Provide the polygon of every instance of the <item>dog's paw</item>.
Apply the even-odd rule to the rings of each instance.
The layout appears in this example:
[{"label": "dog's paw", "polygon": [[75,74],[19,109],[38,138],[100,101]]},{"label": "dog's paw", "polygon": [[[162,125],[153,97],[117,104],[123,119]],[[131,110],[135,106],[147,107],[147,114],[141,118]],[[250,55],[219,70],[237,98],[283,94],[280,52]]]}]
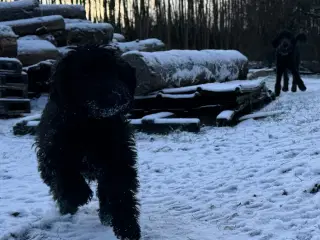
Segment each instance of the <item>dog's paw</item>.
[{"label": "dog's paw", "polygon": [[297,90],[297,86],[292,86],[291,88],[291,92],[296,92]]},{"label": "dog's paw", "polygon": [[112,222],[112,218],[111,214],[104,211],[99,210],[99,217],[101,224],[107,226],[111,226]]},{"label": "dog's paw", "polygon": [[284,92],[288,92],[289,88],[288,90],[288,86],[283,86],[282,91]]},{"label": "dog's paw", "polygon": [[306,91],[307,89],[305,85],[303,84],[305,83],[300,83],[298,86],[301,92],[302,91]]},{"label": "dog's paw", "polygon": [[137,224],[133,224],[135,225],[130,225],[126,226],[126,229],[119,229],[114,227],[113,229],[114,231],[115,236],[119,239],[124,240],[140,240],[141,238],[141,230],[139,225]]},{"label": "dog's paw", "polygon": [[78,210],[78,206],[75,205],[70,202],[71,201],[61,200],[63,201],[58,201],[57,203],[59,210],[60,214],[63,215],[69,214],[74,215]]}]

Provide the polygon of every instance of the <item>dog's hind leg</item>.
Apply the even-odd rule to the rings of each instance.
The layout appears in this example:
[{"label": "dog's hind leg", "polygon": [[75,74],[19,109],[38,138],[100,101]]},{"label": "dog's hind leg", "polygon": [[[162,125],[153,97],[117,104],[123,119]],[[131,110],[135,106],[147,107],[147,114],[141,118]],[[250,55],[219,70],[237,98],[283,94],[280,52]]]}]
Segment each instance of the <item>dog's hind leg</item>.
[{"label": "dog's hind leg", "polygon": [[294,92],[296,91],[296,86],[298,86],[301,91],[306,91],[307,88],[306,87],[302,79],[301,79],[299,71],[296,69],[294,68],[292,69],[293,83],[291,91]]},{"label": "dog's hind leg", "polygon": [[285,69],[283,74],[284,78],[284,84],[282,88],[282,91],[287,92],[289,89],[289,78],[288,71],[289,70]]}]

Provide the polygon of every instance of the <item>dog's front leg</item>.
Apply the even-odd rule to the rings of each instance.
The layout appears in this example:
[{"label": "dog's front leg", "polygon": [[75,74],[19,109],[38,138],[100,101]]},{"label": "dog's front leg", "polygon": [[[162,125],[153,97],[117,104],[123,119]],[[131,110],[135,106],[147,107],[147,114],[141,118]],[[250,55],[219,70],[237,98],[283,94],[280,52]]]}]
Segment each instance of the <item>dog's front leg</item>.
[{"label": "dog's front leg", "polygon": [[139,184],[137,171],[135,167],[135,152],[130,147],[125,144],[120,144],[115,154],[111,154],[112,158],[108,157],[107,163],[101,172],[102,174],[98,179],[98,195],[100,203],[99,215],[101,223],[107,225],[111,225],[115,234],[118,239],[136,240],[140,240],[141,236],[141,232],[139,222],[139,203],[136,195],[138,191]]},{"label": "dog's front leg", "polygon": [[285,69],[283,74],[284,78],[284,84],[282,90],[282,91],[287,92],[289,89],[289,80],[288,69]]},{"label": "dog's front leg", "polygon": [[66,135],[64,130],[48,129],[47,126],[42,126],[46,123],[41,122],[40,127],[40,131],[37,137],[37,145],[38,149],[37,153],[38,161],[38,168],[41,177],[45,184],[49,186],[51,195],[52,195],[58,206],[61,214],[73,214],[77,211],[79,206],[83,205],[91,199],[92,195],[92,191],[79,171],[78,163],[81,161],[81,154],[78,148],[73,147],[72,143]]},{"label": "dog's front leg", "polygon": [[280,95],[281,89],[281,79],[284,72],[284,68],[280,67],[279,66],[276,70],[276,76],[275,91],[275,95],[278,96]]}]

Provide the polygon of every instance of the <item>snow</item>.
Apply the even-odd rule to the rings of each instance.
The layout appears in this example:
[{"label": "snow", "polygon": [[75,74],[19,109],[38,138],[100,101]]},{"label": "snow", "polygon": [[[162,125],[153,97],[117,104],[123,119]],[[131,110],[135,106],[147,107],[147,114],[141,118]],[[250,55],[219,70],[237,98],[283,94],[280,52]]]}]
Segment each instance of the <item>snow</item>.
[{"label": "snow", "polygon": [[10,26],[4,25],[0,25],[0,37],[3,38],[16,38],[19,36],[17,35],[16,35]]},{"label": "snow", "polygon": [[0,63],[3,62],[14,62],[19,65],[22,66],[22,64],[20,60],[16,58],[6,57],[0,57]]},{"label": "snow", "polygon": [[[153,134],[137,133],[138,162],[141,185],[139,196],[141,200],[141,223],[143,240],[283,240],[287,239],[312,240],[320,240],[320,192],[312,194],[308,192],[320,181],[320,111],[320,78],[302,76],[308,88],[306,92],[282,93],[279,98],[264,108],[261,112],[277,111],[284,110],[285,114],[271,116],[257,120],[251,119],[243,121],[234,127],[205,127],[197,134],[185,132],[174,132],[166,136]],[[74,216],[60,216],[48,192],[48,188],[41,180],[37,171],[37,164],[33,144],[34,136],[14,137],[11,131],[12,127],[19,119],[0,120],[0,240],[66,239],[71,240],[116,240],[111,229],[100,224],[97,213],[98,204],[96,196]],[[268,87],[272,87],[275,80],[274,74],[266,80]],[[39,112],[34,109],[31,115]]]},{"label": "snow", "polygon": [[164,118],[169,117],[174,115],[174,113],[170,112],[160,112],[156,113],[144,116],[142,119],[145,120],[153,120],[157,118]]},{"label": "snow", "polygon": [[114,39],[118,42],[124,42],[125,40],[125,38],[122,34],[118,33],[114,33],[113,35],[113,39]]},{"label": "snow", "polygon": [[64,18],[64,20],[66,24],[75,23],[91,23],[92,25],[92,22],[88,20],[82,19],[78,19]]},{"label": "snow", "polygon": [[21,19],[17,20],[7,21],[0,22],[0,25],[5,25],[14,27],[17,26],[25,26],[30,25],[43,23],[55,21],[59,21],[62,19],[63,21],[63,17],[59,15],[53,15],[49,16],[37,17],[26,19]]},{"label": "snow", "polygon": [[223,111],[218,115],[216,119],[218,120],[221,119],[225,119],[229,121],[230,120],[231,120],[235,113],[234,111],[230,110],[226,110],[224,111]]},{"label": "snow", "polygon": [[2,11],[6,9],[9,9],[15,7],[15,8],[28,9],[32,8],[37,7],[39,6],[39,2],[36,0],[18,0],[20,1],[4,2],[0,2],[0,7]]},{"label": "snow", "polygon": [[194,98],[198,96],[198,93],[186,94],[167,94],[159,93],[158,96],[160,96],[164,98],[179,99],[187,99]]},{"label": "snow", "polygon": [[28,35],[20,37],[19,36],[19,40],[42,40],[39,36],[35,35]]},{"label": "snow", "polygon": [[271,116],[281,114],[287,113],[284,111],[271,111],[269,112],[261,112],[245,115],[239,118],[239,121],[248,120],[246,119],[255,118],[259,118]]},{"label": "snow", "polygon": [[197,118],[167,118],[169,119],[163,118],[156,118],[158,119],[154,119],[154,123],[157,124],[189,124],[200,124],[200,120]]},{"label": "snow", "polygon": [[69,31],[80,31],[78,32],[84,31],[88,32],[105,31],[113,31],[113,27],[111,24],[107,23],[95,23],[77,22],[72,22],[74,23],[70,23],[66,24],[66,30]]},{"label": "snow", "polygon": [[5,101],[10,102],[28,102],[31,100],[29,99],[14,98],[0,98],[0,101],[5,102]]},{"label": "snow", "polygon": [[167,51],[144,52],[134,51],[130,51],[122,54],[122,57],[131,65],[135,67],[137,71],[138,81],[136,91],[136,95],[142,95],[165,88],[180,87],[213,82],[223,82],[238,79],[240,75],[249,59],[237,50],[169,50]]},{"label": "snow", "polygon": [[138,40],[129,42],[121,42],[116,38],[119,42],[115,43],[114,43],[122,52],[139,51],[147,51],[151,49],[155,50],[156,49],[160,49],[165,47],[165,45],[161,40],[154,38],[146,39],[142,40]]},{"label": "snow", "polygon": [[34,127],[38,126],[38,125],[40,121],[27,121],[29,122],[25,125],[29,127]]},{"label": "snow", "polygon": [[35,53],[40,54],[44,52],[50,52],[55,53],[53,54],[59,53],[57,49],[53,44],[48,41],[44,40],[23,40],[19,39],[17,40],[18,44],[18,55],[24,55],[31,54]]}]

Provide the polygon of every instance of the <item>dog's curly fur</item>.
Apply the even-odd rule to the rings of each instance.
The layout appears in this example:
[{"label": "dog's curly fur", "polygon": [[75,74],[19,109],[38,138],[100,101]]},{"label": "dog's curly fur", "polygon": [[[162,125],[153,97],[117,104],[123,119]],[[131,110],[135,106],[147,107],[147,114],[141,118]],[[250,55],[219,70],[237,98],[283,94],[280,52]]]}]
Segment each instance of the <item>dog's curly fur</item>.
[{"label": "dog's curly fur", "polygon": [[281,80],[283,74],[284,76],[284,85],[282,91],[287,92],[289,88],[288,86],[289,82],[288,70],[290,70],[292,74],[293,78],[291,91],[296,92],[298,86],[301,91],[306,91],[306,87],[303,81],[300,76],[299,72],[300,58],[300,53],[296,43],[300,42],[306,42],[306,36],[304,33],[300,33],[295,36],[291,31],[286,30],[282,30],[278,35],[272,42],[272,46],[276,49],[276,75],[275,92],[276,96],[279,96],[281,91]]},{"label": "dog's curly fur", "polygon": [[99,199],[99,215],[101,223],[112,226],[115,234],[119,239],[139,240],[141,236],[139,222],[139,202],[136,195],[139,187],[139,183],[136,162],[137,157],[133,133],[125,117],[132,105],[136,83],[135,70],[121,59],[117,49],[110,46],[83,46],[76,47],[60,60],[56,64],[51,77],[51,90],[48,102],[42,114],[41,120],[37,130],[35,143],[37,148],[38,168],[41,177],[48,186],[53,197],[57,204],[61,214],[75,214],[79,207],[89,202],[94,194],[86,181],[97,180],[97,195]]}]

